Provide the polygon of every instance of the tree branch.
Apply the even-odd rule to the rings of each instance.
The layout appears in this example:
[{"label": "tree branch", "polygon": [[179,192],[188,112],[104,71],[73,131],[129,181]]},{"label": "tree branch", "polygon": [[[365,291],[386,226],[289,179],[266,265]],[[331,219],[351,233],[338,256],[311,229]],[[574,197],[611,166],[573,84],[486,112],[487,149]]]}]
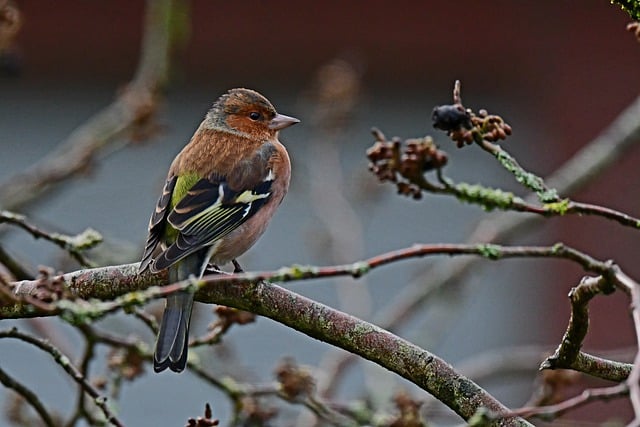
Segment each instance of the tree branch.
[{"label": "tree branch", "polygon": [[19,227],[31,234],[35,239],[42,238],[54,244],[64,250],[82,266],[90,266],[91,264],[82,253],[85,250],[90,249],[102,242],[102,236],[96,231],[90,228],[77,235],[73,236],[47,232],[28,222],[25,216],[7,211],[0,211],[0,224],[5,223],[14,225]]},{"label": "tree branch", "polygon": [[[240,284],[221,281],[215,286],[209,286],[200,293],[200,298],[255,313],[270,318],[310,336],[357,354],[394,372],[414,383],[437,398],[465,419],[471,417],[479,407],[485,407],[500,413],[505,413],[505,408],[473,382],[459,375],[445,362],[436,356],[374,325],[328,307],[274,285],[263,282]],[[524,420],[507,420],[504,425],[529,425]]]},{"label": "tree branch", "polygon": [[[124,306],[135,306],[193,285],[198,302],[218,303],[207,298],[207,290],[205,286],[227,282],[241,284],[245,282],[254,283],[262,281],[282,282],[344,276],[358,278],[376,268],[399,261],[419,257],[441,255],[475,255],[491,260],[514,258],[553,258],[570,260],[581,266],[584,270],[604,276],[609,284],[629,294],[634,282],[613,263],[599,260],[561,243],[550,246],[506,246],[490,244],[416,244],[410,247],[381,254],[362,261],[349,264],[321,267],[296,265],[272,271],[209,275],[198,281],[184,281],[157,289],[148,289],[146,293],[132,294],[127,298],[109,303],[94,304],[93,310],[83,306],[74,306],[70,300],[60,306],[53,303],[48,306],[38,300],[39,307],[29,307],[26,301],[0,306],[0,318],[17,318],[56,315],[63,311],[78,315],[85,314],[92,318],[101,317],[101,310],[105,310],[103,314],[112,312]],[[53,277],[44,276],[37,280],[25,280],[11,283],[13,294],[18,298],[31,298],[44,288],[51,285],[62,286],[73,298],[110,300],[134,291],[165,285],[167,278],[165,271],[157,274],[138,273],[138,263],[82,270]]]},{"label": "tree branch", "polygon": [[[567,161],[545,180],[547,186],[556,189],[558,193],[570,195],[586,185],[621,158],[640,141],[640,97],[637,97],[596,137],[587,143]],[[476,258],[458,258],[450,263],[431,266],[401,290],[392,301],[376,314],[373,322],[389,330],[397,330],[438,290],[459,283],[472,272],[480,260]],[[480,221],[469,235],[466,242],[486,242],[507,241],[515,236],[526,232],[542,219],[542,215],[514,215],[510,212],[499,212],[490,217]],[[351,353],[338,353],[327,370],[331,372],[328,382],[324,382],[319,385],[322,395],[330,395],[336,390],[339,380],[345,376],[336,374],[347,369],[356,359]],[[522,199],[525,203],[533,204],[538,198],[534,193]]]},{"label": "tree branch", "polygon": [[172,18],[176,12],[179,0],[148,0],[140,61],[134,78],[122,91],[114,102],[96,114],[75,130],[57,148],[31,167],[0,184],[0,206],[5,209],[16,210],[27,204],[38,201],[45,192],[49,193],[55,187],[88,168],[99,152],[123,137],[149,124],[155,114],[164,87],[168,78],[169,59],[174,40],[170,37],[176,33],[170,26],[176,22]]},{"label": "tree branch", "polygon": [[560,344],[552,356],[549,357],[541,364],[540,369],[554,369],[569,368],[577,358],[584,339],[587,333],[589,324],[589,316],[588,305],[591,299],[597,295],[609,293],[612,291],[611,284],[602,276],[597,277],[584,277],[578,286],[573,288],[570,292],[569,296],[571,303],[571,315],[569,320],[569,324]]},{"label": "tree branch", "polygon": [[584,390],[581,394],[572,398],[553,405],[534,407],[527,407],[512,411],[512,415],[522,416],[527,418],[534,417],[539,417],[545,419],[553,419],[558,417],[568,411],[584,405],[595,400],[608,400],[627,395],[629,391],[627,385],[623,383],[610,387]]},{"label": "tree branch", "polygon": [[55,427],[56,424],[36,394],[13,378],[0,367],[0,382],[6,387],[13,390],[21,396],[30,404],[40,417],[43,423],[48,427]]},{"label": "tree branch", "polygon": [[[386,367],[418,385],[452,408],[465,419],[473,415],[481,405],[503,414],[504,408],[475,384],[458,375],[445,362],[426,351],[376,326],[308,299],[265,281],[287,281],[344,275],[358,277],[377,267],[408,258],[439,254],[477,255],[492,259],[512,257],[547,257],[568,259],[578,263],[588,270],[594,271],[616,280],[610,263],[598,261],[574,249],[559,245],[548,247],[521,246],[505,247],[494,245],[415,245],[409,248],[387,253],[348,265],[324,267],[308,267],[298,266],[267,272],[207,276],[200,281],[186,281],[162,287],[155,286],[141,292],[130,292],[167,280],[163,275],[136,274],[137,264],[82,271],[61,276],[59,280],[69,285],[72,294],[90,297],[90,289],[106,297],[108,287],[130,293],[109,302],[88,304],[64,300],[60,304],[52,303],[51,315],[60,313],[68,320],[79,322],[90,320],[124,307],[135,305],[182,290],[194,290],[198,301],[225,305],[269,317],[306,334],[337,346]],[[28,294],[37,288],[38,281],[18,283],[15,290],[20,295]],[[26,310],[22,314],[34,315]],[[17,311],[9,309],[15,315]]]},{"label": "tree branch", "polygon": [[114,415],[109,406],[105,397],[101,395],[98,391],[66,357],[55,347],[46,340],[39,339],[23,333],[17,330],[17,328],[13,328],[5,331],[0,331],[0,339],[5,338],[13,338],[18,339],[33,345],[51,355],[56,363],[76,382],[80,385],[84,392],[93,398],[95,403],[102,411],[108,422],[118,427],[124,427],[124,424]]},{"label": "tree branch", "polygon": [[[572,248],[559,244],[548,247],[527,246],[469,245],[415,245],[409,248],[382,254],[354,264],[324,267],[296,266],[275,271],[207,276],[200,281],[192,280],[161,287],[153,286],[145,291],[133,292],[166,281],[165,275],[137,274],[137,264],[75,272],[56,278],[66,284],[73,295],[85,298],[97,296],[89,290],[108,298],[109,290],[126,294],[112,301],[88,304],[81,301],[64,300],[52,303],[50,313],[39,313],[22,305],[19,309],[2,306],[0,313],[7,315],[61,314],[66,320],[80,323],[103,316],[121,308],[142,304],[151,299],[186,290],[195,292],[198,301],[225,305],[271,318],[292,328],[375,362],[415,383],[449,406],[466,420],[474,415],[479,407],[485,406],[495,412],[504,413],[504,408],[475,384],[458,374],[441,359],[379,327],[313,301],[265,281],[285,281],[349,275],[359,277],[373,269],[399,260],[430,255],[477,255],[493,260],[512,257],[542,257],[567,259],[579,264],[586,270],[600,274],[612,285],[628,292],[632,283],[613,263],[599,261]],[[29,295],[42,284],[37,281],[25,281],[14,284],[14,290],[17,295]]]}]

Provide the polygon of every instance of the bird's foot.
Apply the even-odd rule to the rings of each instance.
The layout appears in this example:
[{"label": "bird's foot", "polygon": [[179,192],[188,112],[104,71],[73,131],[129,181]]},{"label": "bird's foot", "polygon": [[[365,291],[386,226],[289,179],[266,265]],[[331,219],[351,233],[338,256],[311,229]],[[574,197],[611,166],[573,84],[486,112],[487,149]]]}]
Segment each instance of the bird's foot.
[{"label": "bird's foot", "polygon": [[236,259],[233,259],[232,262],[234,266],[234,274],[236,274],[244,272],[244,271]]},{"label": "bird's foot", "polygon": [[204,275],[211,274],[222,274],[223,272],[221,268],[216,265],[212,264],[208,264],[205,270]]}]

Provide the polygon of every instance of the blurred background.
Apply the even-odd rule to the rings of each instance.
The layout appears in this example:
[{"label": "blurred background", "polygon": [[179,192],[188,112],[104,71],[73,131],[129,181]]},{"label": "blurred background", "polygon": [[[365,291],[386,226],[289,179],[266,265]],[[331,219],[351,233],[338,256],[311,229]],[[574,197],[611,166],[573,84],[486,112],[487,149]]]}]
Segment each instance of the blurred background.
[{"label": "blurred background", "polygon": [[[172,159],[188,140],[215,98],[231,87],[255,88],[269,98],[280,112],[300,118],[303,123],[280,133],[294,163],[291,190],[262,240],[239,261],[246,270],[270,270],[295,263],[321,265],[351,262],[416,243],[463,242],[479,221],[496,214],[445,197],[427,195],[419,202],[396,195],[394,186],[379,184],[367,168],[366,149],[374,143],[369,129],[375,125],[388,136],[420,137],[430,133],[450,157],[445,173],[453,179],[525,193],[487,154],[471,146],[460,150],[430,125],[432,107],[450,102],[454,79],[461,79],[464,105],[501,115],[515,131],[503,145],[526,168],[542,176],[550,174],[611,122],[639,94],[640,45],[625,29],[629,16],[605,0],[516,2],[504,1],[289,2],[280,0],[235,2],[188,1],[186,30],[172,62],[170,83],[158,118],[159,132],[142,142],[111,144],[82,175],[19,209],[45,229],[73,234],[92,226],[106,237],[105,249],[93,255],[102,265],[135,262],[141,257],[148,221]],[[0,77],[0,184],[46,155],[75,129],[112,100],[133,75],[138,59],[145,4],[140,1],[113,0],[108,2],[16,0],[24,22]],[[583,274],[572,264],[558,261],[515,260],[486,263],[458,283],[435,292],[394,331],[457,366],[469,367],[486,352],[505,354],[524,348],[551,352],[560,341],[569,316],[568,292]],[[275,366],[285,355],[313,368],[321,379],[326,362],[341,352],[262,317],[255,324],[231,329],[221,345],[195,350],[211,371],[253,382],[271,381]],[[230,413],[228,400],[188,371],[182,375],[150,374],[123,386],[117,412],[128,425],[183,425],[188,417],[200,414],[207,401],[224,424]],[[430,286],[430,268],[450,262],[446,257],[405,261],[377,270],[362,278],[290,283],[287,288],[365,319],[374,320],[408,286]],[[506,244],[550,244],[561,240],[602,259],[614,259],[632,276],[639,277],[638,240],[633,231],[602,219],[572,216],[543,221]],[[0,340],[0,364],[40,394],[46,406],[71,411],[75,387],[46,355],[20,342]],[[639,215],[638,168],[640,150],[629,150],[620,162],[571,197]],[[616,294],[593,300],[591,329],[584,349],[590,351],[622,349],[635,345],[626,296]],[[403,387],[421,401],[427,395],[381,368],[364,361],[345,371],[337,391],[341,401],[366,398],[391,411],[390,395]],[[4,232],[1,245],[34,269],[43,264],[61,270],[77,269],[55,247],[14,230]],[[492,376],[479,383],[512,408],[525,404],[531,395],[542,354],[526,370],[505,368],[509,374]],[[572,412],[553,425],[587,425],[628,419],[630,408],[625,398]],[[55,319],[33,322],[2,321],[2,329],[15,325],[47,332],[74,357],[81,355],[81,339],[75,330]],[[151,343],[154,338],[140,322],[120,314],[99,323],[113,333],[134,334]],[[272,425],[312,425],[297,407],[285,405]],[[437,423],[460,422],[439,406],[425,405],[424,417]],[[192,334],[202,333],[212,318],[210,307],[200,305]],[[92,373],[104,373],[104,351],[96,360]],[[0,405],[9,406],[9,391],[0,387]],[[331,91],[339,93],[340,105],[332,105]],[[580,382],[580,387],[599,385],[592,380]]]}]

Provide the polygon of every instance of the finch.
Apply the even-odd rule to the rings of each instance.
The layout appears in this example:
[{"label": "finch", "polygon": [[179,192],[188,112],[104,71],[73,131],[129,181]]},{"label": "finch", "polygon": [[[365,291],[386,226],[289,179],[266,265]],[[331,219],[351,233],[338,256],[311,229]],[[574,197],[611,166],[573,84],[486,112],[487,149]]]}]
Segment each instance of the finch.
[{"label": "finch", "polygon": [[[150,221],[148,235],[139,271],[149,270],[155,273],[168,268],[169,284],[184,280],[192,276],[201,278],[209,262],[218,267],[232,261],[238,272],[239,266],[235,259],[249,249],[265,231],[268,223],[287,192],[289,186],[291,167],[287,151],[278,139],[279,131],[300,122],[295,118],[279,114],[266,98],[253,90],[239,88],[230,90],[216,100],[189,142],[176,157],[170,166],[166,182]],[[154,370],[159,373],[167,368],[175,372],[184,371],[187,361],[188,333],[194,297],[192,292],[182,291],[167,297],[154,354]]]}]

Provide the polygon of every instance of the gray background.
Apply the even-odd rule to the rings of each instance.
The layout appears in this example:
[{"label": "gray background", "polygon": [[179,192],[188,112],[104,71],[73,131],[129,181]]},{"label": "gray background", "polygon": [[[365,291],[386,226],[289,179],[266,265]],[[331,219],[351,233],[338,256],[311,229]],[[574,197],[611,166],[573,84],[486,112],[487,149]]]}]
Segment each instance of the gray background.
[{"label": "gray background", "polygon": [[[379,126],[387,136],[416,137],[430,133],[451,157],[446,172],[453,179],[519,191],[512,178],[475,147],[458,150],[429,124],[432,106],[450,102],[453,79],[463,80],[463,99],[468,106],[502,114],[516,132],[504,146],[532,170],[543,175],[550,172],[616,115],[637,92],[639,48],[624,30],[625,15],[605,2],[584,2],[578,14],[573,3],[456,2],[455,6],[432,2],[371,3],[367,10],[330,1],[324,7],[253,1],[247,11],[238,6],[192,2],[193,24],[191,38],[177,63],[169,93],[160,115],[163,132],[151,141],[108,153],[89,172],[27,211],[31,220],[50,230],[77,233],[90,226],[99,230],[113,247],[110,264],[139,260],[149,218],[172,158],[188,140],[213,100],[230,87],[245,86],[260,90],[282,113],[299,117],[303,123],[280,133],[294,164],[291,190],[262,240],[240,260],[246,270],[269,270],[295,263],[321,265],[350,262],[415,243],[462,242],[476,222],[492,214],[437,195],[415,201],[396,196],[392,185],[379,185],[368,171],[365,150],[373,143],[369,128]],[[122,1],[94,4],[70,1],[47,5],[19,1],[27,20],[19,44],[26,67],[20,78],[0,78],[0,182],[48,153],[77,126],[113,99],[115,90],[133,73],[142,5]],[[564,264],[533,261],[487,262],[461,285],[438,294],[398,334],[456,364],[482,352],[513,345],[539,344],[552,349],[561,337],[568,314],[565,295],[581,274]],[[261,317],[255,324],[233,328],[219,349],[202,348],[195,351],[215,373],[241,373],[246,381],[270,381],[277,361],[289,355],[302,364],[316,365],[333,348]],[[117,411],[128,425],[183,425],[188,417],[201,414],[204,402],[212,402],[215,415],[226,421],[229,411],[225,398],[188,372],[181,375],[148,375],[123,388]],[[292,290],[369,320],[410,281],[434,263],[447,263],[447,258],[411,260],[385,267],[357,280],[326,280],[286,284]],[[362,71],[362,92],[354,116],[343,133],[328,142],[318,138],[308,94],[317,69],[337,57],[353,58]],[[47,355],[17,341],[1,340],[0,364],[42,395],[47,407],[72,408],[73,385]],[[556,220],[519,240],[522,244],[551,243],[563,239],[597,255],[625,260],[624,244],[633,244],[621,228],[590,219]],[[364,397],[369,375],[369,390],[385,403],[390,393],[404,386],[421,398],[425,395],[391,374],[367,362],[350,371],[341,389],[343,399]],[[623,172],[632,168],[633,158],[581,193],[582,198],[638,212],[637,198],[615,199],[610,187],[625,195],[637,180]],[[29,263],[63,267],[61,252],[18,231],[2,235],[3,246]],[[605,326],[593,326],[596,348],[632,344],[624,297],[612,297],[595,308],[618,318],[616,334],[607,334]],[[508,405],[521,405],[530,394],[531,375],[507,377],[484,384]],[[332,211],[331,223],[318,209],[320,191],[335,192],[329,184],[340,173],[351,211]],[[100,323],[113,332],[138,334],[151,344],[154,338],[137,320],[118,314]],[[79,335],[56,319],[46,319],[55,325],[57,343],[79,355]],[[338,227],[355,248],[345,257],[331,245],[329,228]],[[338,148],[340,169],[317,158],[320,145]],[[203,332],[211,317],[209,307],[200,306],[192,333]],[[293,425],[295,408],[286,408],[275,425]],[[356,217],[359,229],[344,229],[343,220]],[[24,322],[2,321],[0,327],[32,327]],[[102,373],[105,359],[98,357],[92,372]],[[609,414],[627,407],[608,405]],[[0,387],[0,403],[6,401],[6,390]]]}]

